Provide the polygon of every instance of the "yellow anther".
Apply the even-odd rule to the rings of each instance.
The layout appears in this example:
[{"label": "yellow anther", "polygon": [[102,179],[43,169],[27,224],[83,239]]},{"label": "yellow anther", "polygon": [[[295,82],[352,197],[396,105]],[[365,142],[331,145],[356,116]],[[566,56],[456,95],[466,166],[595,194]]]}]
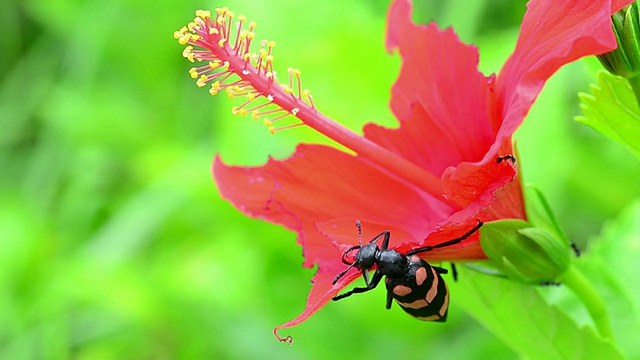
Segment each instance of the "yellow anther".
[{"label": "yellow anther", "polygon": [[233,110],[232,108],[233,115],[238,115],[243,116],[247,115],[247,110],[243,109],[238,109],[236,106]]},{"label": "yellow anther", "polygon": [[225,61],[223,64],[224,69],[226,70],[228,69],[230,65],[229,61]]},{"label": "yellow anther", "polygon": [[227,7],[223,7],[221,8],[217,8],[215,9],[216,13],[220,15],[224,15],[228,10],[228,8]]},{"label": "yellow anther", "polygon": [[212,88],[212,89],[209,90],[209,93],[213,96],[214,96],[218,94],[218,90],[216,90]]},{"label": "yellow anther", "polygon": [[182,34],[178,39],[179,44],[181,45],[185,45],[189,42],[190,36],[190,34]]},{"label": "yellow anther", "polygon": [[193,55],[193,46],[187,46],[183,51],[182,55],[184,56],[182,57],[188,58],[192,53]]},{"label": "yellow anther", "polygon": [[249,26],[251,30],[255,29],[255,28],[257,25],[257,23],[253,21],[251,21],[250,23],[249,21]]},{"label": "yellow anther", "polygon": [[283,84],[281,84],[282,89],[283,87],[284,92],[288,94],[292,94],[292,92],[293,92],[291,88],[288,87],[290,86]]},{"label": "yellow anther", "polygon": [[224,48],[225,42],[226,44],[227,39],[224,38],[218,41],[218,45],[220,48]]},{"label": "yellow anther", "polygon": [[275,128],[274,126],[270,126],[269,128],[269,132],[272,134],[275,134],[276,132]]},{"label": "yellow anther", "polygon": [[292,69],[291,73],[295,76],[297,76],[301,74],[300,70],[296,68]]},{"label": "yellow anther", "polygon": [[187,26],[189,30],[193,32],[194,30],[198,25],[194,22],[189,22]]},{"label": "yellow anther", "polygon": [[221,64],[219,60],[214,60],[213,62],[211,61],[209,62],[209,66],[211,69],[215,69],[221,66],[219,65]]},{"label": "yellow anther", "polygon": [[227,11],[227,14],[226,14],[228,18],[232,19],[235,15],[236,14],[232,11]]},{"label": "yellow anther", "polygon": [[202,19],[206,19],[211,17],[211,12],[208,10],[197,10],[195,13],[197,17],[198,17]]},{"label": "yellow anther", "polygon": [[253,40],[255,36],[255,33],[253,31],[249,31],[247,35],[247,37],[249,40]]},{"label": "yellow anther", "polygon": [[221,86],[220,82],[219,81],[215,81],[212,85],[212,88],[216,90],[220,90]]},{"label": "yellow anther", "polygon": [[204,20],[198,17],[197,17],[195,18],[194,18],[193,22],[195,25],[192,31],[201,30],[205,25]]},{"label": "yellow anther", "polygon": [[193,21],[193,22],[197,24],[198,30],[200,30],[206,26],[205,20],[199,17],[195,17]]},{"label": "yellow anther", "polygon": [[210,27],[209,34],[215,34],[215,35],[219,34],[219,31],[215,28],[211,28]]},{"label": "yellow anther", "polygon": [[310,94],[310,90],[305,89],[304,91],[303,89],[303,94],[302,94],[304,98],[308,98]]},{"label": "yellow anther", "polygon": [[194,79],[195,79],[199,76],[198,75],[196,68],[191,68],[189,71],[190,76]]},{"label": "yellow anther", "polygon": [[177,39],[176,40],[185,35],[190,30],[185,26],[184,26],[180,28],[181,29],[173,33],[173,37]]},{"label": "yellow anther", "polygon": [[258,110],[254,110],[253,112],[252,110],[251,116],[254,120],[258,120],[260,119]]},{"label": "yellow anther", "polygon": [[196,84],[198,87],[202,87],[206,86],[206,82],[208,81],[208,77],[205,75],[201,75],[199,79],[197,80]]},{"label": "yellow anther", "polygon": [[266,118],[263,120],[263,124],[266,126],[270,126],[272,125],[272,121]]},{"label": "yellow anther", "polygon": [[249,61],[251,58],[251,54],[249,53],[247,53],[243,55],[243,60],[245,61]]},{"label": "yellow anther", "polygon": [[265,59],[267,63],[272,63],[274,59],[275,58],[271,55],[266,56],[266,59]]},{"label": "yellow anther", "polygon": [[271,48],[275,47],[276,43],[275,45],[275,41],[267,41],[267,45],[270,49]]},{"label": "yellow anther", "polygon": [[240,15],[239,14],[238,19],[241,22],[245,22],[246,20],[246,16],[244,15]]}]

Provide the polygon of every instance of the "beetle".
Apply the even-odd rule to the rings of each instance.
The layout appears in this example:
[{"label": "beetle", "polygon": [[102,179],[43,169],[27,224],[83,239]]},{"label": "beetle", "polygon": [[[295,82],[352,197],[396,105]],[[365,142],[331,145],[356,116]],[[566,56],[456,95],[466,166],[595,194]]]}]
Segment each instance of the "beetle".
[{"label": "beetle", "polygon": [[[460,243],[480,229],[484,223],[478,220],[478,224],[468,232],[457,238],[438,244],[417,248],[403,254],[393,249],[389,249],[390,231],[383,231],[372,239],[369,243],[362,245],[362,231],[360,222],[356,221],[358,232],[359,245],[353,246],[344,252],[342,256],[342,262],[349,267],[335,277],[333,285],[352,268],[360,269],[367,287],[356,287],[342,294],[335,296],[332,300],[337,301],[348,297],[354,294],[366,292],[376,288],[384,276],[387,290],[386,309],[391,308],[393,298],[403,310],[412,316],[422,320],[441,322],[446,321],[449,301],[449,293],[445,282],[441,275],[448,273],[447,269],[431,265],[416,254],[454,245]],[[355,255],[355,261],[349,262],[346,258],[353,250],[359,250]],[[378,266],[373,276],[369,280],[368,271],[374,267]],[[383,238],[381,248],[375,243]]]}]

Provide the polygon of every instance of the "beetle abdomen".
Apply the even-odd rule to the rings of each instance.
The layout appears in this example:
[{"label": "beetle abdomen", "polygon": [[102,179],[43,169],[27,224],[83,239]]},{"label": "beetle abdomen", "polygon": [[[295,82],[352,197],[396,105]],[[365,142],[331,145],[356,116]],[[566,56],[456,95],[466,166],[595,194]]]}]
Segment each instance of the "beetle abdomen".
[{"label": "beetle abdomen", "polygon": [[398,278],[391,278],[387,277],[386,282],[387,289],[399,305],[409,314],[421,320],[442,322],[446,321],[449,302],[449,296],[448,289],[445,282],[437,271],[426,262],[416,255],[412,255],[409,260],[409,270],[406,276]]}]

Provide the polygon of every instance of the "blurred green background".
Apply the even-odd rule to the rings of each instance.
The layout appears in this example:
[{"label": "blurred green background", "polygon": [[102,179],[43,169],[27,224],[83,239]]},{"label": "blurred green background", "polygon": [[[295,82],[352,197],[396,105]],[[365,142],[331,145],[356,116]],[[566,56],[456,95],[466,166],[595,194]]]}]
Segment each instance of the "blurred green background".
[{"label": "blurred green background", "polygon": [[[213,156],[219,152],[228,164],[261,164],[270,156],[285,158],[299,141],[324,141],[303,127],[273,135],[249,118],[235,118],[230,115],[231,102],[223,96],[213,98],[186,74],[191,64],[180,56],[182,49],[173,38],[172,33],[193,18],[195,9],[227,6],[257,22],[257,38],[276,40],[275,66],[282,74],[290,65],[302,69],[304,86],[310,89],[320,111],[356,130],[369,121],[390,125],[395,124],[388,108],[389,90],[398,72],[399,58],[387,55],[383,47],[387,0],[326,1],[186,1],[10,0],[0,3],[0,231],[0,358],[5,359],[191,359],[291,359],[422,358],[511,359],[514,353],[457,307],[455,298],[465,295],[454,292],[447,324],[417,322],[395,307],[385,311],[383,290],[329,305],[301,325],[283,332],[296,338],[292,347],[276,342],[271,329],[302,312],[314,270],[302,268],[301,250],[295,242],[295,234],[274,225],[247,218],[219,197],[209,171]],[[570,237],[584,248],[604,223],[640,195],[637,183],[640,173],[637,161],[622,148],[571,119],[580,112],[576,93],[587,89],[599,64],[592,58],[563,68],[548,84],[517,137],[524,178],[543,189]],[[481,67],[485,73],[496,72],[514,47],[525,1],[498,0],[416,2],[416,19],[425,22],[434,18],[443,26],[453,25],[464,41],[477,44],[481,50]]]}]

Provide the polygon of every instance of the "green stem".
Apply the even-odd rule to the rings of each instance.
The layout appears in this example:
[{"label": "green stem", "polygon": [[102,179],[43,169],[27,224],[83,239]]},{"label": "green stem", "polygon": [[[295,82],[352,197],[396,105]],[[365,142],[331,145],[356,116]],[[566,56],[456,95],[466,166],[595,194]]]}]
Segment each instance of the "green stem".
[{"label": "green stem", "polygon": [[640,75],[637,75],[637,76],[626,79],[629,81],[635,96],[636,100],[640,108]]},{"label": "green stem", "polygon": [[588,280],[573,264],[561,277],[561,282],[571,289],[581,300],[586,307],[598,329],[602,337],[612,340],[614,339],[613,331],[607,310],[605,302],[600,294]]}]

